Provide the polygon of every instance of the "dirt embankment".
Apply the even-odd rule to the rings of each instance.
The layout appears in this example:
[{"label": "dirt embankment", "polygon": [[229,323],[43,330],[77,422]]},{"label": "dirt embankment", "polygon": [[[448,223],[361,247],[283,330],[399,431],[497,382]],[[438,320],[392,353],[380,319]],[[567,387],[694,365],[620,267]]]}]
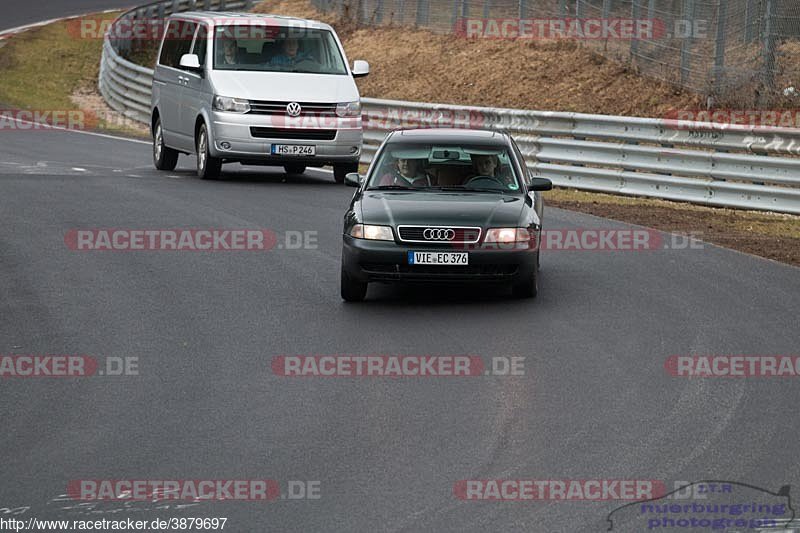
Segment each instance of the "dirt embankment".
[{"label": "dirt embankment", "polygon": [[644,78],[627,68],[590,51],[574,42],[554,41],[468,39],[399,27],[355,28],[348,22],[317,11],[305,0],[267,0],[256,6],[256,11],[318,19],[334,25],[343,40],[349,59],[367,59],[374,74],[358,81],[362,96],[470,105],[656,117],[675,109],[695,109],[704,105],[702,97],[678,90],[666,84]]}]

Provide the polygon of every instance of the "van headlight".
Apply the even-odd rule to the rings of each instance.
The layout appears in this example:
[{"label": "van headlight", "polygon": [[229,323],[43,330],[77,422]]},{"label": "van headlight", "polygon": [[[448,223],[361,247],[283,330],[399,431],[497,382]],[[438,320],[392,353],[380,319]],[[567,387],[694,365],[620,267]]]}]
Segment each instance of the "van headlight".
[{"label": "van headlight", "polygon": [[213,100],[213,109],[219,111],[238,113],[246,113],[250,111],[250,105],[248,100],[219,96],[215,96]]},{"label": "van headlight", "polygon": [[361,105],[360,101],[355,101],[353,102],[341,103],[337,104],[336,108],[336,112],[337,116],[344,118],[345,117],[356,117],[360,116],[361,112]]}]

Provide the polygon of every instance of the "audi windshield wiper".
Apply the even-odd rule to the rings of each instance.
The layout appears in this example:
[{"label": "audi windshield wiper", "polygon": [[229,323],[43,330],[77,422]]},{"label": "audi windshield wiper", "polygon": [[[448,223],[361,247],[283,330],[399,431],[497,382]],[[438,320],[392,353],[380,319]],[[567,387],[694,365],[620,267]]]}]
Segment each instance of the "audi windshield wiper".
[{"label": "audi windshield wiper", "polygon": [[439,186],[435,187],[430,187],[443,191],[455,191],[462,192],[466,191],[473,192],[487,192],[505,194],[505,191],[501,189],[487,188],[478,188],[459,186]]},{"label": "audi windshield wiper", "polygon": [[367,190],[422,190],[417,187],[412,187],[400,185],[382,185],[378,186],[371,187]]}]

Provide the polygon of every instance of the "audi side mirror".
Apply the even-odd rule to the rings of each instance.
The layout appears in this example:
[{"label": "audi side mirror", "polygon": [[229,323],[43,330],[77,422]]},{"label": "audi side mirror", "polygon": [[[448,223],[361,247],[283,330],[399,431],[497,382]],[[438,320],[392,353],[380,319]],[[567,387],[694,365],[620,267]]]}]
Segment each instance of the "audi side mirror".
[{"label": "audi side mirror", "polygon": [[537,177],[531,177],[529,184],[529,189],[533,191],[547,191],[552,190],[552,183],[549,179]]},{"label": "audi side mirror", "polygon": [[349,173],[345,175],[344,181],[347,186],[356,187],[360,187],[361,183],[361,176],[357,173]]}]

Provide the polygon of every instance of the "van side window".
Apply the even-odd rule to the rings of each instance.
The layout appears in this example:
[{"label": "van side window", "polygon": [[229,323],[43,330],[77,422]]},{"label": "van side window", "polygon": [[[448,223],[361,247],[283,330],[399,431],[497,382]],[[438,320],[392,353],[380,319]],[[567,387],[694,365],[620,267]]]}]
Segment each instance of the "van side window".
[{"label": "van side window", "polygon": [[197,33],[192,53],[198,55],[200,66],[205,67],[205,63],[208,45],[208,30],[207,26],[201,24]]},{"label": "van side window", "polygon": [[159,60],[159,64],[169,67],[178,68],[182,56],[190,52],[193,37],[198,25],[192,22],[181,20],[171,20],[167,26],[161,53]]}]

